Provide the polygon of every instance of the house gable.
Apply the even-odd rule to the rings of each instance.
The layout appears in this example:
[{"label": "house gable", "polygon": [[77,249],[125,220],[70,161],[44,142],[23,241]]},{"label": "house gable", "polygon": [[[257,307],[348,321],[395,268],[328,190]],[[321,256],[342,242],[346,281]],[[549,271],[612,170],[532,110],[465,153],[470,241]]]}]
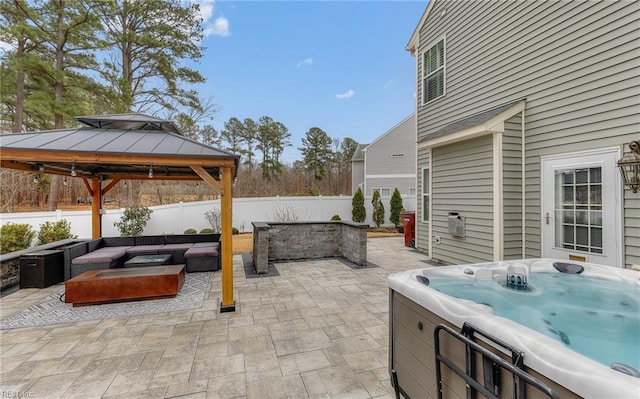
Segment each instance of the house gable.
[{"label": "house gable", "polygon": [[365,157],[365,184],[366,190],[365,195],[372,195],[371,189],[388,189],[391,193],[397,187],[402,195],[408,194],[411,188],[415,188],[415,144],[416,140],[415,129],[415,115],[414,113],[377,138],[364,149]]}]

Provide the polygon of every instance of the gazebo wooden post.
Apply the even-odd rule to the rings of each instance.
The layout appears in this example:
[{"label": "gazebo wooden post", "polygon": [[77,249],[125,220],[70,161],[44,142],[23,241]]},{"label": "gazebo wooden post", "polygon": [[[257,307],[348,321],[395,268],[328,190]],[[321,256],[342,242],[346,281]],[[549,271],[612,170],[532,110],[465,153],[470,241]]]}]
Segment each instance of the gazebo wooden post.
[{"label": "gazebo wooden post", "polygon": [[102,196],[101,183],[98,178],[93,178],[91,181],[92,213],[92,238],[95,239],[102,237],[102,225],[101,202]]},{"label": "gazebo wooden post", "polygon": [[220,309],[221,312],[231,312],[235,311],[235,302],[233,298],[233,284],[232,227],[232,190],[233,168],[229,167],[221,167],[222,190],[221,201],[221,236],[222,284],[222,297]]}]

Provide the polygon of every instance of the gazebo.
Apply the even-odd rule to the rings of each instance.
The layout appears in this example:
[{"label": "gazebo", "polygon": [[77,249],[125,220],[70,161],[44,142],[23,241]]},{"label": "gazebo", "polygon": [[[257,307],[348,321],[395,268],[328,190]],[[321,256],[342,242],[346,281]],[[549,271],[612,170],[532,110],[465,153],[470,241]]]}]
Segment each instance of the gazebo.
[{"label": "gazebo", "polygon": [[42,172],[53,175],[60,175],[82,179],[92,199],[92,237],[97,238],[102,236],[102,197],[121,180],[146,180],[151,178],[161,180],[205,181],[221,198],[221,227],[222,295],[221,312],[234,311],[233,288],[232,231],[232,190],[240,156],[183,137],[173,122],[141,114],[118,114],[75,117],[75,120],[85,125],[80,127],[37,132],[0,134],[0,167],[37,173]]}]

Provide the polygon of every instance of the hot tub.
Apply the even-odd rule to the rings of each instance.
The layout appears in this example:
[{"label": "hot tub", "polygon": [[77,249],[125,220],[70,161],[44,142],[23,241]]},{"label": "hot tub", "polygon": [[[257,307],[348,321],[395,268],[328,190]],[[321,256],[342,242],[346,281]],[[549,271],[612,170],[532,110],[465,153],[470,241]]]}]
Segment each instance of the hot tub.
[{"label": "hot tub", "polygon": [[[546,259],[521,260],[412,270],[391,275],[388,280],[390,291],[390,369],[396,372],[399,389],[405,396],[413,398],[435,398],[440,385],[445,397],[465,397],[466,382],[445,367],[441,367],[439,384],[434,349],[434,332],[440,324],[460,331],[465,323],[495,339],[518,349],[524,356],[523,370],[548,387],[559,397],[616,398],[640,398],[640,272],[585,263]],[[464,370],[466,361],[465,346],[459,341],[439,331],[439,353]],[[512,353],[489,339],[479,338],[481,345],[510,362]],[[500,397],[511,397],[510,378],[497,378]],[[527,398],[545,396],[527,387]],[[480,374],[489,373],[479,360]]]}]

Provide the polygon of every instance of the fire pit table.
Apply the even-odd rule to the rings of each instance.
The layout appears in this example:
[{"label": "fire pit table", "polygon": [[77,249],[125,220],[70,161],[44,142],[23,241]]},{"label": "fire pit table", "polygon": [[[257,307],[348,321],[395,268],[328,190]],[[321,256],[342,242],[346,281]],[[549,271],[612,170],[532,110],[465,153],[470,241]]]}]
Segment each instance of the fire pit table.
[{"label": "fire pit table", "polygon": [[138,268],[95,270],[85,272],[65,282],[65,303],[73,303],[73,307],[116,302],[168,298],[175,297],[182,287],[185,280],[185,265],[164,265]]}]

